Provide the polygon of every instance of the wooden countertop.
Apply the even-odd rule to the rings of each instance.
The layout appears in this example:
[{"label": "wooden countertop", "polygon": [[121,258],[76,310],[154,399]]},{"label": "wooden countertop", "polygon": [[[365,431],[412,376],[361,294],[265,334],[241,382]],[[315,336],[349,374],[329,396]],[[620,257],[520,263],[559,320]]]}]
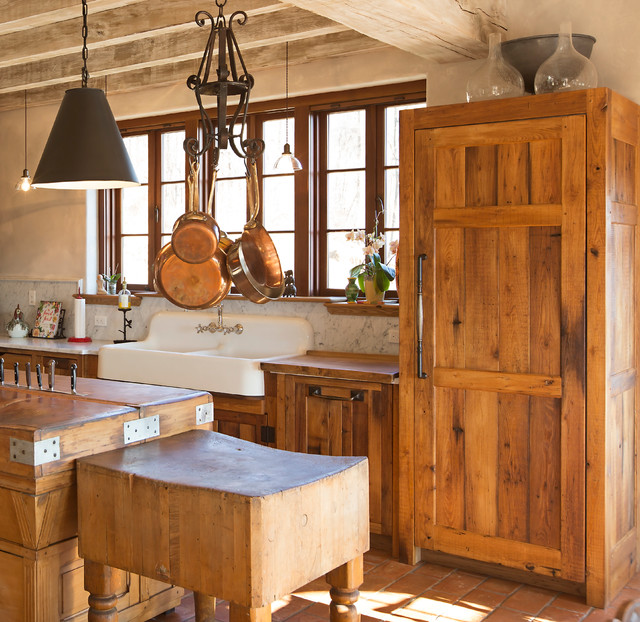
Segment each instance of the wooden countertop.
[{"label": "wooden countertop", "polygon": [[261,369],[275,373],[355,380],[378,382],[389,384],[397,382],[399,377],[399,370],[398,357],[389,355],[362,354],[321,351],[310,351],[303,355],[275,359],[261,363]]}]

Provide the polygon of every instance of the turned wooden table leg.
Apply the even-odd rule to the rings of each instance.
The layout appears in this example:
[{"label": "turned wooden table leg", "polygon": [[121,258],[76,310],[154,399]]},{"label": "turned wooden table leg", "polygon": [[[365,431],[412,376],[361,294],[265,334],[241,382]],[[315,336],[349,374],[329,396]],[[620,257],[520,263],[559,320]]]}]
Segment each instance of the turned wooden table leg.
[{"label": "turned wooden table leg", "polygon": [[85,559],[84,568],[84,587],[89,593],[88,602],[89,606],[87,622],[118,622],[117,597],[118,587],[122,585],[124,575],[123,571],[98,563]]},{"label": "turned wooden table leg", "polygon": [[355,605],[359,597],[359,593],[358,589],[363,582],[363,556],[360,556],[326,574],[327,582],[331,585],[330,594],[331,598],[330,609],[330,622],[359,622],[360,616]]},{"label": "turned wooden table leg", "polygon": [[233,602],[229,602],[229,622],[271,622],[271,606],[269,605],[258,608],[251,608],[239,605]]},{"label": "turned wooden table leg", "polygon": [[216,598],[208,595],[197,592],[194,592],[195,614],[195,618],[196,622],[214,622],[215,618],[216,602]]}]

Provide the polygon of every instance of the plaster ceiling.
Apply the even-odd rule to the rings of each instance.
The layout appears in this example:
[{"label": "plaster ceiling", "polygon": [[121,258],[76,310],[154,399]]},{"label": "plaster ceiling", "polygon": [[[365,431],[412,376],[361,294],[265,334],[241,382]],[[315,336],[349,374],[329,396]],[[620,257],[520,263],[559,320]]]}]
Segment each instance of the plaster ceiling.
[{"label": "plaster ceiling", "polygon": [[[412,0],[388,0],[384,3],[367,0],[228,0],[223,12],[227,18],[235,11],[242,10],[248,14],[247,24],[233,27],[249,71],[284,65],[284,42],[289,41],[290,65],[301,64],[319,58],[344,56],[395,47],[436,63],[477,58],[484,54],[485,30],[504,29],[504,17],[498,0]],[[196,72],[209,32],[209,27],[199,28],[193,19],[200,8],[217,15],[215,0],[88,0],[89,87],[107,88],[109,94],[185,82],[187,76]],[[82,9],[81,0],[0,0],[0,110],[22,107],[26,88],[29,105],[59,101],[66,89],[80,86]]]}]

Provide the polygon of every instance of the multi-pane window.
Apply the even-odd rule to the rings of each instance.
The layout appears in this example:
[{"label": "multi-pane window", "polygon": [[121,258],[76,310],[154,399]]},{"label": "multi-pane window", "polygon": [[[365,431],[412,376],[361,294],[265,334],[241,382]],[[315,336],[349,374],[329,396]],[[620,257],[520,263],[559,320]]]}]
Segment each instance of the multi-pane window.
[{"label": "multi-pane window", "polygon": [[[384,236],[386,246],[379,252],[384,260],[394,267],[390,243],[399,238],[399,110],[420,105],[406,102],[425,98],[404,88],[404,96],[378,97],[360,105],[334,102],[310,105],[306,100],[287,120],[281,111],[271,112],[266,103],[248,118],[247,135],[265,140],[265,152],[258,162],[260,197],[258,220],[267,229],[277,248],[283,270],[294,270],[299,295],[343,295],[350,269],[363,261],[364,244],[347,240],[346,234],[353,230],[373,231],[380,205],[384,203],[384,212],[378,216],[378,233]],[[144,130],[131,130],[125,136],[125,143],[142,184],[139,188],[126,189],[105,194],[105,222],[113,222],[105,231],[101,270],[117,265],[135,289],[153,289],[153,261],[160,248],[169,241],[173,224],[187,206],[186,179],[189,168],[183,148],[184,137],[196,135],[198,118],[191,114],[161,125]],[[228,149],[220,152],[213,211],[220,228],[233,240],[238,239],[251,215],[246,198],[246,170],[244,161]],[[287,135],[293,153],[305,162],[304,170],[294,173],[275,169],[274,165],[283,150]],[[211,178],[211,162],[205,158],[200,173],[200,209],[207,204]],[[296,153],[295,136],[303,142],[306,153]]]},{"label": "multi-pane window", "polygon": [[152,271],[154,258],[161,247],[169,241],[173,225],[178,216],[186,211],[186,159],[182,146],[185,136],[185,129],[158,129],[124,136],[124,143],[142,185],[112,192],[112,238],[102,255],[104,266],[100,266],[101,272],[109,270],[121,273],[133,289],[150,289],[153,277]]},{"label": "multi-pane window", "polygon": [[[295,265],[295,180],[293,172],[283,172],[274,165],[282,153],[285,141],[286,129],[286,120],[282,118],[264,120],[261,125],[262,129],[262,137],[265,142],[265,149],[262,159],[262,223],[269,233],[276,247],[283,270],[293,270]],[[289,120],[289,143],[295,155],[294,128],[293,121]]]}]

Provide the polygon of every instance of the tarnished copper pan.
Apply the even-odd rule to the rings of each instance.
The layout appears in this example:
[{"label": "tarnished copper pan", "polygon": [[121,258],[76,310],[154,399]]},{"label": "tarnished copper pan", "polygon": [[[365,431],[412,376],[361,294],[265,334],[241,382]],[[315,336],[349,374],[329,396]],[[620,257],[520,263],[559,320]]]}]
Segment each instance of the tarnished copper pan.
[{"label": "tarnished copper pan", "polygon": [[263,303],[280,298],[284,291],[284,280],[281,265],[274,243],[265,228],[256,220],[259,209],[259,196],[257,175],[255,162],[247,161],[247,195],[251,211],[251,216],[244,228],[241,238],[230,247],[227,258],[227,264],[231,278],[239,292],[253,302],[258,303]]},{"label": "tarnished copper pan", "polygon": [[[216,304],[226,297],[231,287],[231,280],[227,266],[227,252],[232,243],[221,231],[220,238],[212,257],[201,263],[188,263],[176,255],[171,242],[167,244],[161,249],[156,258],[154,268],[154,284],[156,291],[177,306],[187,309],[203,309],[208,308]],[[209,201],[211,205],[212,195]]]},{"label": "tarnished copper pan", "polygon": [[203,309],[211,307],[221,301],[228,293],[231,285],[231,281],[226,264],[226,256],[220,244],[211,259],[198,264],[194,264],[183,261],[175,255],[171,243],[167,243],[160,251],[156,258],[154,270],[154,282],[156,290],[173,304],[186,309]]},{"label": "tarnished copper pan", "polygon": [[202,263],[212,258],[217,248],[220,234],[219,226],[211,214],[211,201],[215,185],[217,170],[214,169],[213,175],[211,196],[207,206],[207,212],[198,211],[198,175],[199,165],[193,160],[191,167],[188,183],[189,189],[189,211],[179,217],[174,224],[171,241],[175,255],[183,261],[194,264]]}]

